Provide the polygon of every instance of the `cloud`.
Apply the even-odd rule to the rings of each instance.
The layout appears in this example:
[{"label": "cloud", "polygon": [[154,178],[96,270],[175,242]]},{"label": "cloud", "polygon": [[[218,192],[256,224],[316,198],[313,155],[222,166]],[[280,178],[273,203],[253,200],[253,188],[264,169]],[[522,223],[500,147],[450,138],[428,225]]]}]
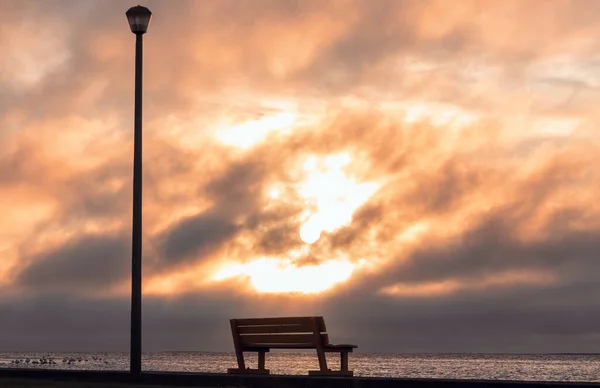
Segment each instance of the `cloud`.
[{"label": "cloud", "polygon": [[[49,293],[41,295],[27,296],[11,299],[4,297],[0,300],[0,311],[6,318],[0,322],[0,330],[13,333],[4,344],[5,349],[20,351],[46,351],[50,349],[57,351],[127,351],[129,347],[129,322],[130,306],[128,298],[98,297],[91,298],[71,295]],[[263,297],[258,295],[250,300],[233,289],[222,289],[204,290],[202,294],[183,294],[174,299],[168,299],[145,296],[143,301],[144,351],[186,350],[224,351],[232,348],[229,319],[241,316],[265,316],[284,311],[292,316],[302,310],[303,303],[290,303],[290,298],[285,296]]]},{"label": "cloud", "polygon": [[214,211],[209,211],[182,221],[168,233],[164,246],[164,255],[171,261],[177,261],[184,257],[194,255],[193,257],[202,257],[213,252],[235,235],[239,228],[228,220],[226,215],[221,215]]},{"label": "cloud", "polygon": [[407,352],[553,352],[591,351],[596,341],[597,331],[592,324],[599,318],[593,311],[594,297],[578,298],[575,303],[555,298],[557,294],[565,296],[566,287],[530,286],[513,286],[507,289],[460,293],[445,297],[410,299],[360,294],[356,293],[331,300],[324,309],[329,317],[328,325],[336,328],[336,341],[359,341],[363,351]]},{"label": "cloud", "polygon": [[[275,1],[169,2],[149,0],[154,16],[145,40],[144,87],[144,257],[146,345],[151,349],[231,350],[226,320],[241,315],[324,314],[337,342],[358,342],[362,351],[586,351],[597,347],[597,287],[593,279],[598,232],[597,114],[592,109],[600,79],[595,76],[598,49],[596,5],[566,1],[476,1],[450,5],[443,1]],[[121,1],[4,1],[0,24],[0,43],[7,59],[0,66],[0,210],[4,220],[0,228],[0,287],[3,291],[1,331],[14,332],[9,346],[22,349],[121,349],[127,342],[129,250],[131,192],[134,36],[129,32]],[[280,270],[293,271],[341,261],[352,268],[350,277],[318,295],[266,294],[257,292],[248,273],[218,282],[214,273],[262,259],[272,260]],[[300,228],[315,211],[317,199],[302,194],[302,187],[329,155],[348,155],[349,162],[339,170],[356,186],[321,179],[311,190],[312,196],[344,197],[365,182],[377,187],[338,228],[322,232],[318,241],[309,245],[300,240]],[[265,131],[257,117],[276,118],[283,115],[294,119]],[[228,143],[218,135],[236,127]],[[48,33],[41,37],[32,26],[47,26]],[[313,171],[305,165],[315,159]]]},{"label": "cloud", "polygon": [[17,275],[17,283],[24,287],[39,292],[100,293],[119,281],[123,281],[127,278],[130,261],[129,241],[123,235],[111,236],[101,234],[79,236],[66,242],[54,250],[49,250],[29,259],[30,264],[24,267]]},{"label": "cloud", "polygon": [[262,180],[261,165],[250,161],[236,163],[227,167],[225,172],[207,184],[204,190],[208,199],[212,204],[210,208],[198,214],[179,221],[163,233],[162,251],[165,258],[170,262],[177,262],[184,258],[198,258],[213,253],[224,243],[233,238],[243,227],[243,218],[254,211],[261,197],[260,191]]}]

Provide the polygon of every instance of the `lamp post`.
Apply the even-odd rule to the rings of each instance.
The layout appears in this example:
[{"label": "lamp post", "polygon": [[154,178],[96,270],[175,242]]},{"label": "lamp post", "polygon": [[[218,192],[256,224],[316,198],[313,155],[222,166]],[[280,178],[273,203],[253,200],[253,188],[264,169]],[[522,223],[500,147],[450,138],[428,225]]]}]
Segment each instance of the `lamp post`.
[{"label": "lamp post", "polygon": [[136,36],[135,73],[134,149],[133,190],[132,254],[132,289],[131,302],[130,373],[138,378],[141,374],[142,332],[141,328],[142,318],[142,79],[143,35],[147,30],[152,14],[148,8],[139,5],[129,9],[126,14],[131,30]]}]

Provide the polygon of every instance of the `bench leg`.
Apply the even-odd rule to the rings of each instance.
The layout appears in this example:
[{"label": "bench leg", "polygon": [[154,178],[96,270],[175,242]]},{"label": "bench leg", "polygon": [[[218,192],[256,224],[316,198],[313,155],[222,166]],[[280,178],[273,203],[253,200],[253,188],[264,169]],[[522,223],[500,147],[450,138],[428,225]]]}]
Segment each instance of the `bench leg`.
[{"label": "bench leg", "polygon": [[266,352],[264,351],[259,351],[258,354],[258,369],[261,370],[265,370],[265,356]]},{"label": "bench leg", "polygon": [[340,351],[340,370],[328,370],[325,362],[325,368],[324,370],[321,361],[319,358],[320,367],[320,371],[309,371],[309,375],[316,376],[337,376],[352,377],[354,372],[349,370],[349,362],[348,351]]},{"label": "bench leg", "polygon": [[266,349],[258,352],[258,365],[256,369],[251,368],[245,366],[243,351],[235,352],[238,359],[238,368],[228,368],[227,371],[228,374],[251,374],[266,375],[270,374],[270,370],[265,368],[265,354],[270,350]]},{"label": "bench leg", "polygon": [[346,372],[348,371],[348,352],[342,352],[340,353],[341,363],[341,371]]},{"label": "bench leg", "polygon": [[322,349],[316,348],[320,371],[324,372],[328,371],[327,362],[326,358],[325,353]]},{"label": "bench leg", "polygon": [[238,365],[238,368],[243,370],[244,368],[245,370],[245,363],[243,351],[237,351],[236,349],[236,357]]}]

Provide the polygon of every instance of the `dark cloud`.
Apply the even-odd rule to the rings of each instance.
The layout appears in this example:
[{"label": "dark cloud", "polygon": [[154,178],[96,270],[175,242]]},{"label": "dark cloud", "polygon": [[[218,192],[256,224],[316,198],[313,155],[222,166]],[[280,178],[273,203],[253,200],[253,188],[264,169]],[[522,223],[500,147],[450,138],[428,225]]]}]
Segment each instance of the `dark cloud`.
[{"label": "dark cloud", "polygon": [[[0,321],[0,331],[12,333],[3,342],[3,349],[23,351],[127,351],[129,347],[129,323],[130,305],[128,298],[85,298],[48,293],[32,297],[23,296],[16,299],[0,298],[0,313],[5,318]],[[210,291],[205,290],[200,294],[180,295],[176,298],[159,298],[147,296],[143,300],[144,351],[186,350],[191,351],[230,351],[232,347],[229,319],[239,317],[274,315],[283,311],[292,315],[302,312],[303,303],[290,304],[290,298],[283,296],[249,298],[229,288]]]},{"label": "dark cloud", "polygon": [[[65,182],[57,182],[53,185],[64,206],[62,210],[65,219],[73,217],[79,218],[84,217],[89,219],[96,218],[113,218],[126,213],[130,208],[132,187],[130,177],[132,168],[131,163],[114,161],[104,164],[99,167],[78,175],[71,177]],[[110,185],[116,181],[116,185]]]},{"label": "dark cloud", "polygon": [[457,279],[472,280],[484,276],[500,275],[506,270],[549,270],[558,275],[563,279],[571,281],[585,276],[587,271],[593,271],[597,267],[595,255],[600,246],[597,242],[599,234],[596,230],[587,232],[563,230],[559,233],[552,234],[541,240],[535,241],[523,241],[519,236],[519,228],[522,224],[512,222],[510,218],[503,219],[497,216],[482,221],[474,228],[464,233],[455,242],[448,244],[433,244],[429,247],[424,247],[412,254],[408,260],[401,260],[394,271],[386,273],[388,281],[408,282],[437,281],[448,279]]},{"label": "dark cloud", "polygon": [[[495,178],[491,169],[484,171],[484,168],[478,168],[466,162],[455,159],[446,162],[438,168],[423,174],[414,174],[414,181],[418,182],[412,194],[403,199],[409,202],[422,207],[418,213],[432,213],[439,214],[451,211],[460,205],[462,200],[469,197],[474,192]],[[402,182],[394,182],[398,185]]]},{"label": "dark cloud", "polygon": [[251,161],[243,161],[227,167],[222,174],[207,184],[203,190],[213,203],[212,207],[197,215],[178,221],[162,234],[160,245],[165,262],[171,265],[185,261],[193,261],[207,257],[212,254],[244,228],[246,216],[257,211],[257,206],[262,198],[262,194],[264,179],[264,166],[257,162]]},{"label": "dark cloud", "polygon": [[131,264],[129,242],[125,235],[81,235],[70,240],[56,249],[43,253],[36,257],[30,258],[31,263],[25,266],[17,275],[17,284],[26,288],[40,292],[95,293],[104,287],[110,286],[126,279]]},{"label": "dark cloud", "polygon": [[[598,324],[600,317],[596,312],[598,289],[582,298],[581,291],[562,285],[548,286],[516,286],[506,289],[484,292],[468,292],[433,298],[408,299],[378,295],[372,290],[364,289],[332,295],[319,302],[281,296],[248,296],[226,290],[210,291],[168,298],[145,297],[144,302],[144,347],[145,351],[188,350],[231,351],[232,347],[227,319],[235,317],[293,315],[324,315],[333,341],[340,343],[357,343],[361,352],[592,352],[598,345]],[[12,333],[2,345],[7,349],[89,351],[127,350],[129,334],[129,304],[127,299],[82,299],[48,295],[0,301],[0,311],[5,318],[0,323],[2,331]]]},{"label": "dark cloud", "polygon": [[167,262],[172,265],[185,260],[204,258],[213,253],[225,242],[233,238],[242,227],[232,222],[230,214],[212,209],[197,215],[180,221],[165,234],[165,240],[163,244],[163,254]]},{"label": "dark cloud", "polygon": [[230,206],[236,206],[242,208],[252,207],[261,197],[265,179],[268,173],[267,168],[268,160],[262,161],[259,155],[253,155],[253,157],[227,166],[222,174],[207,184],[203,191],[210,198],[221,203],[226,203]]},{"label": "dark cloud", "polygon": [[353,290],[344,289],[332,296],[321,306],[332,326],[336,326],[336,341],[356,341],[359,337],[364,351],[443,352],[592,352],[597,343],[599,315],[594,308],[600,296],[600,289],[591,282],[574,282],[570,279],[562,279],[558,284],[517,284],[481,289],[465,289],[450,293],[419,297],[405,296],[389,296],[378,293],[380,285],[375,283],[355,284]]},{"label": "dark cloud", "polygon": [[3,340],[5,350],[24,351],[46,351],[50,350],[63,351],[104,351],[115,350],[127,351],[129,341],[129,326],[130,308],[128,300],[101,300],[76,298],[62,294],[46,293],[30,297],[22,296],[17,299],[4,299],[0,301],[0,310],[5,318],[0,324],[1,329],[15,334]]},{"label": "dark cloud", "polygon": [[287,252],[304,244],[299,237],[299,225],[291,222],[281,224],[279,223],[271,227],[267,225],[257,231],[258,238],[254,248],[257,253],[265,254],[269,256],[278,256]]}]

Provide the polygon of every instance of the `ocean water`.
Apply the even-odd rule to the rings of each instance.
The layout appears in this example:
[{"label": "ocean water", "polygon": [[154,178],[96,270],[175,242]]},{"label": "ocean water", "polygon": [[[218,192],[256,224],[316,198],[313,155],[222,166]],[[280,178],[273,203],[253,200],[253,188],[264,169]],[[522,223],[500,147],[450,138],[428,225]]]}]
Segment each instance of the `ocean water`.
[{"label": "ocean water", "polygon": [[[503,354],[373,354],[355,353],[350,355],[350,367],[357,376],[397,377],[414,378],[433,378],[511,380],[600,382],[600,355],[525,355]],[[32,368],[95,370],[127,370],[129,366],[129,353],[68,353],[0,352],[0,368]],[[143,354],[143,369],[147,371],[176,371],[224,373],[229,367],[237,367],[234,353],[192,352],[160,352]],[[318,370],[318,363],[314,351],[297,353],[283,352],[272,352],[267,354],[266,364],[273,374],[306,375],[308,370]],[[328,366],[332,369],[339,368],[339,358],[333,354],[328,354]],[[256,367],[256,355],[246,354],[247,366]]]}]

